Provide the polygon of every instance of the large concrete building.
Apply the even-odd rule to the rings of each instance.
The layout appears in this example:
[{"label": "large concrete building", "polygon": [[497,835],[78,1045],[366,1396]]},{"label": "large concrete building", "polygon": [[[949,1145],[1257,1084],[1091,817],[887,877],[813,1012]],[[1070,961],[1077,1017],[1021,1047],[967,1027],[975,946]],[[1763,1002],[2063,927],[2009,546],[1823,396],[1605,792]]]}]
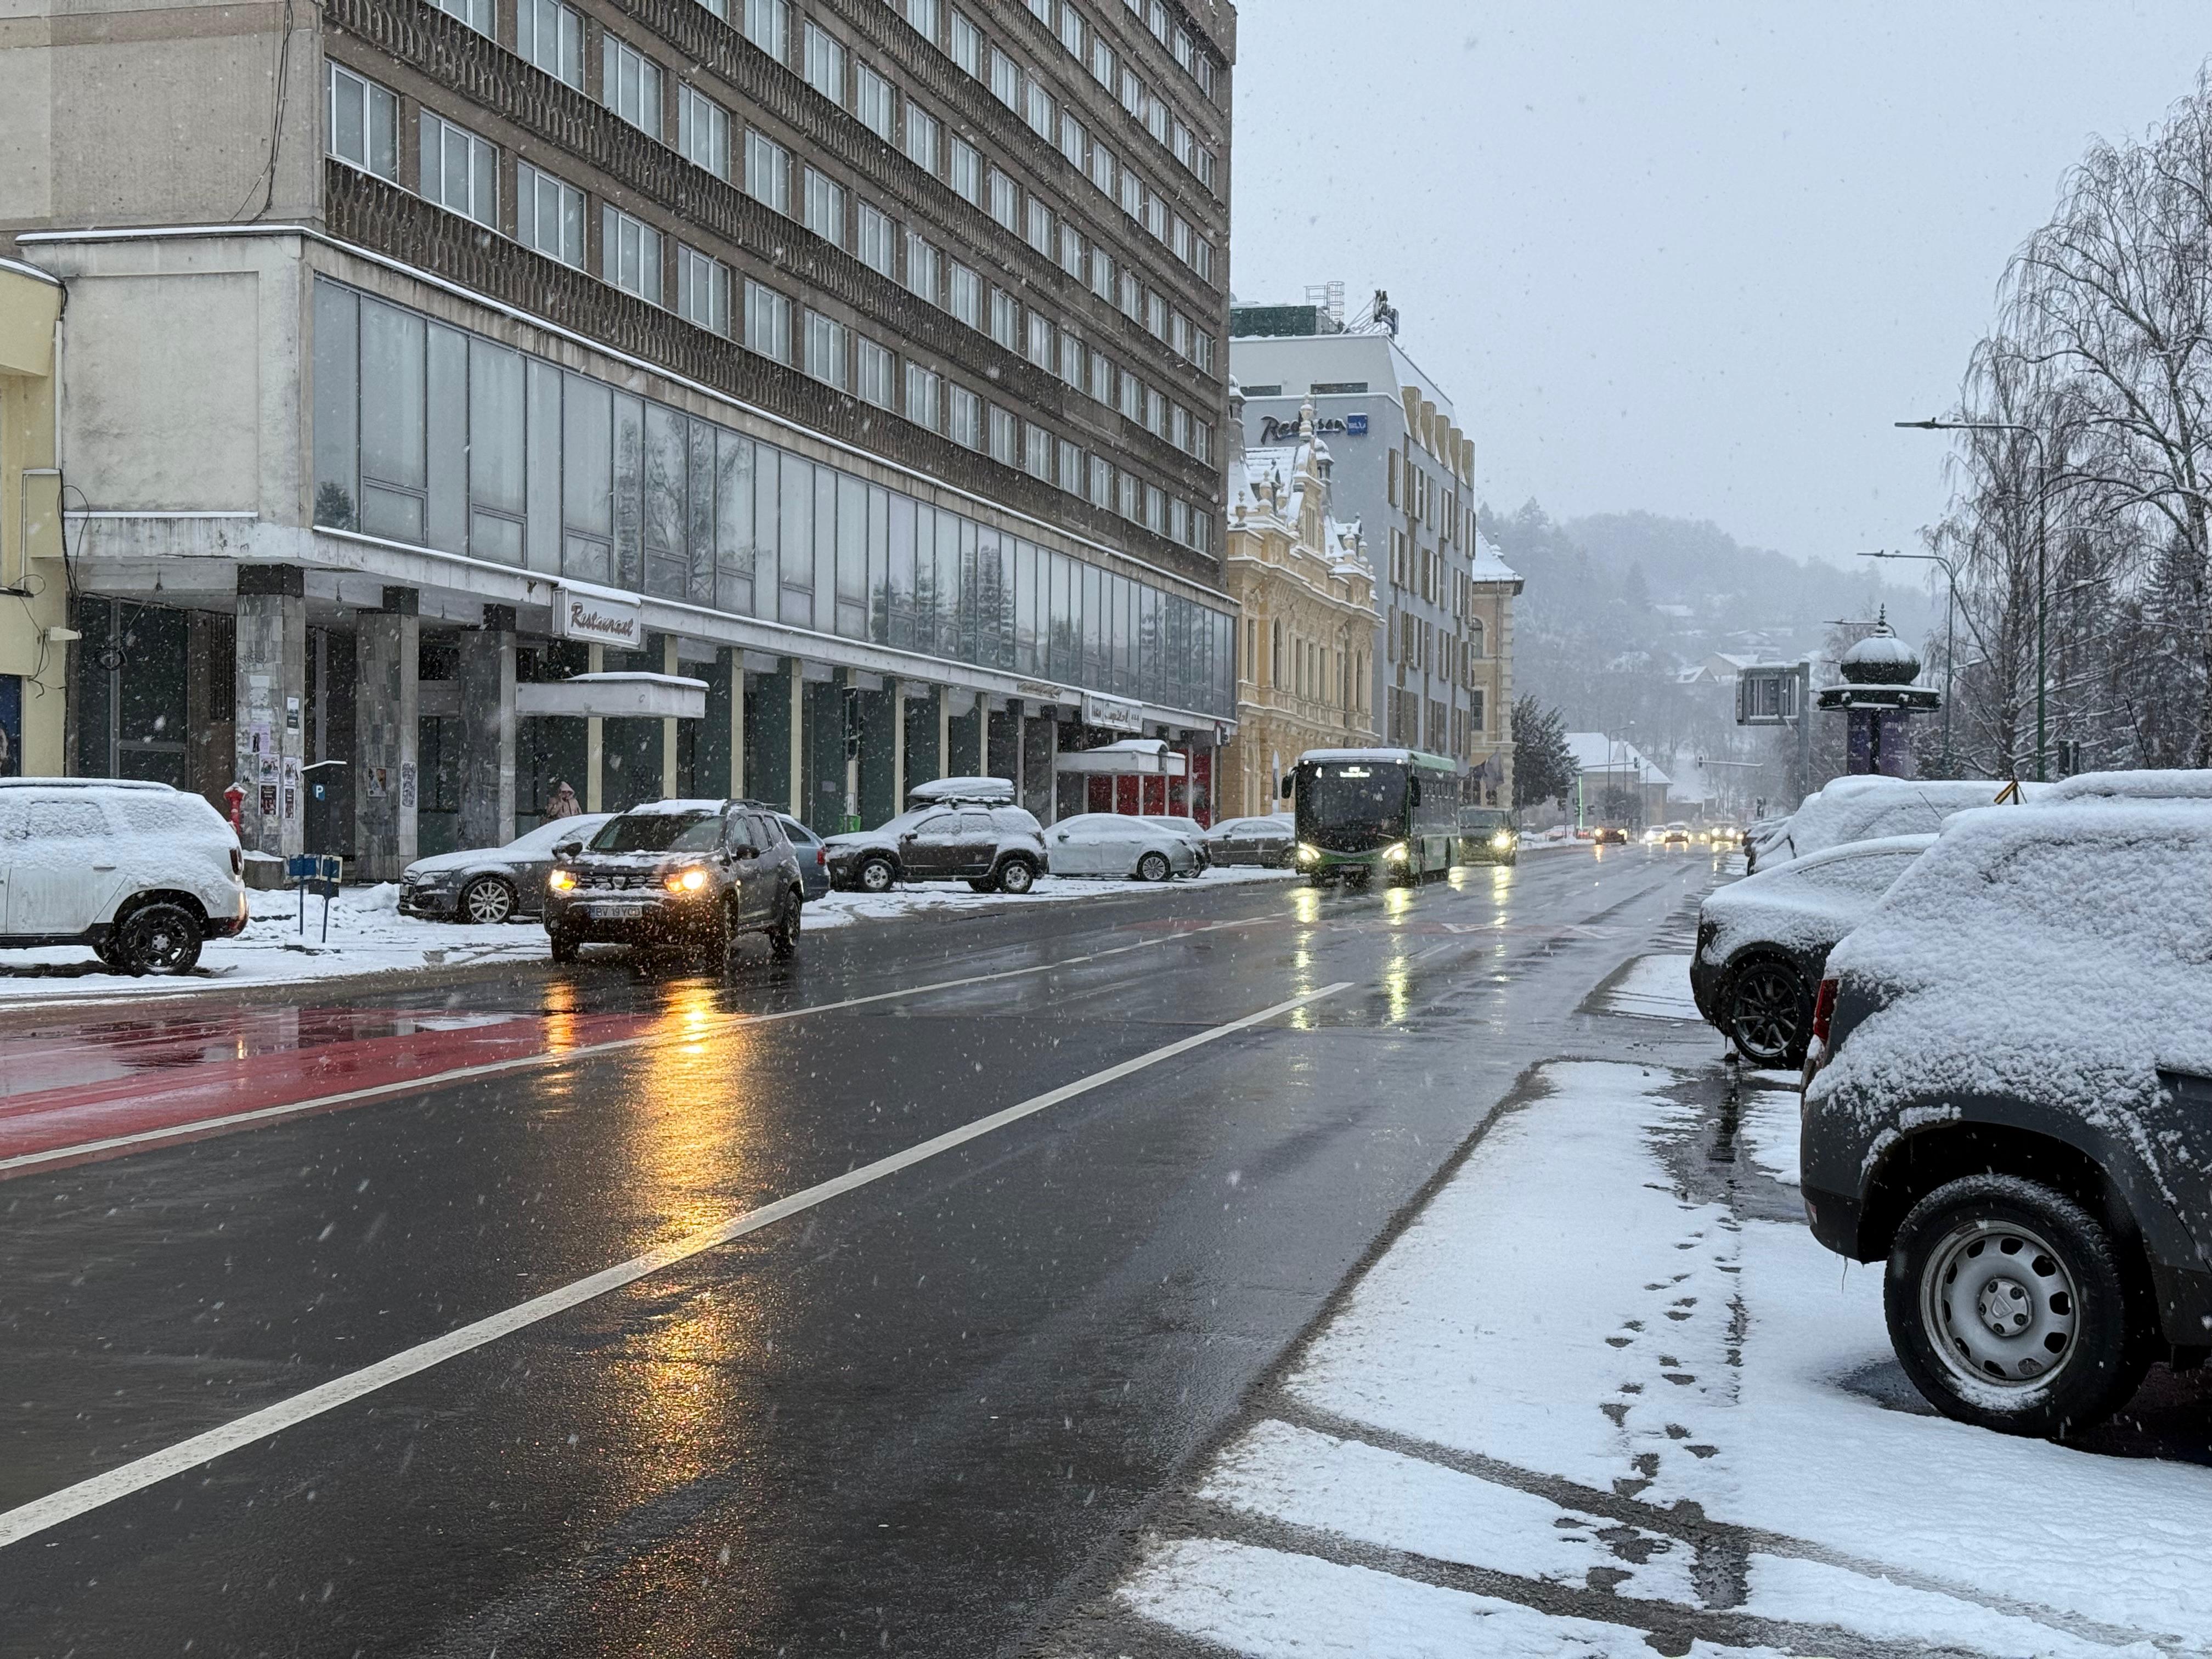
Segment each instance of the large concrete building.
[{"label": "large concrete building", "polygon": [[1480,772],[1487,800],[1511,804],[1512,600],[1522,581],[1477,532],[1472,442],[1456,425],[1450,399],[1410,358],[1382,324],[1350,332],[1328,304],[1237,307],[1232,314],[1231,366],[1244,400],[1246,442],[1255,447],[1288,441],[1310,399],[1316,433],[1333,452],[1333,511],[1360,526],[1376,562],[1377,625],[1372,659],[1373,703],[1384,744],[1419,748],[1460,760]]},{"label": "large concrete building", "polygon": [[[1280,443],[1246,451],[1232,435],[1226,547],[1226,581],[1243,613],[1237,734],[1222,756],[1221,800],[1224,815],[1281,811],[1280,781],[1308,748],[1364,746],[1375,741],[1370,659],[1376,637],[1375,574],[1358,527],[1337,519],[1331,498],[1334,455],[1314,433],[1314,408],[1308,400],[1295,429]],[[1231,427],[1241,425],[1241,399],[1231,386]]]},{"label": "large concrete building", "polygon": [[666,793],[733,792],[778,799],[820,828],[889,815],[911,780],[981,771],[1018,777],[1029,804],[1050,816],[1060,754],[1138,734],[1184,751],[1188,805],[1205,811],[1217,747],[1234,725],[1235,611],[1220,582],[1232,8],[1223,0],[331,0],[321,7],[31,3],[0,40],[0,249],[63,285],[52,462],[68,514],[42,591],[70,593],[65,764],[81,773],[162,778],[217,798],[236,780],[249,847],[344,851],[381,876],[417,853],[498,840],[533,822],[556,780],[610,809]]}]

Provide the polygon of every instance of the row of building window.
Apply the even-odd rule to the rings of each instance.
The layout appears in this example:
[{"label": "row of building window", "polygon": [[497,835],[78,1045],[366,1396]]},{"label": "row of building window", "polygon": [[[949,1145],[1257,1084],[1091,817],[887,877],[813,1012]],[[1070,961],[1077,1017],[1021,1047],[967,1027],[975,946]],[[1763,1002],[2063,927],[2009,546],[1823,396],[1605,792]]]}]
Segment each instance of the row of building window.
[{"label": "row of building window", "polygon": [[1486,657],[1486,630],[1480,617],[1466,618],[1464,636],[1449,634],[1425,619],[1393,606],[1387,615],[1387,659],[1415,672],[1433,672],[1448,682],[1467,688],[1475,685],[1475,665]]},{"label": "row of building window", "polygon": [[1474,747],[1488,732],[1486,696],[1480,688],[1470,692],[1471,704],[1463,709],[1436,700],[1425,700],[1415,691],[1388,689],[1386,741],[1392,745],[1418,748],[1464,760],[1474,760]]},{"label": "row of building window", "polygon": [[[1334,651],[1319,642],[1299,636],[1281,617],[1270,620],[1265,662],[1267,684],[1305,701],[1319,702],[1354,715],[1365,707],[1366,662],[1364,653]],[[1261,660],[1258,619],[1246,618],[1245,671],[1249,677],[1258,675]]]},{"label": "row of building window", "polygon": [[1234,709],[1232,617],[1146,580],[1036,544],[321,278],[314,289],[314,445],[317,524],[697,605],[705,608],[1218,715]]},{"label": "row of building window", "polygon": [[[854,57],[838,36],[810,18],[801,29],[800,73],[809,84],[975,205],[985,205],[985,169],[975,147],[947,131],[944,122],[911,98],[902,99],[883,74]],[[1049,89],[994,46],[988,49],[992,88],[1100,190],[1210,284],[1213,280],[1214,246],[1104,145],[1095,142],[1074,114],[1060,110]],[[602,32],[601,102],[657,142],[667,142],[662,68],[652,57],[611,32]],[[562,0],[517,0],[517,55],[580,90],[585,89],[582,16]],[[733,123],[730,112],[689,82],[678,82],[676,149],[688,159],[727,181],[732,176]],[[1033,197],[1026,217],[1048,228],[1028,240],[1081,277],[1085,260],[1106,268],[1091,277],[1093,290],[1114,298],[1113,257],[1102,247],[1085,247],[1073,225],[1051,229],[1054,210]],[[786,67],[790,67],[790,17],[786,0],[746,0],[741,31]],[[463,21],[496,39],[490,0],[434,0]],[[1016,190],[1010,177],[989,167],[989,206],[1007,228],[1024,234],[1018,206],[1000,211],[1001,191]],[[763,179],[756,190],[749,153],[746,174],[751,191],[788,214],[790,184]],[[1170,325],[1152,329],[1188,359],[1198,362],[1188,319],[1178,331]],[[975,26],[956,10],[953,34],[981,45]],[[1145,310],[1133,296],[1121,308],[1141,321]],[[1211,369],[1213,343],[1208,339],[1200,367]],[[963,65],[980,76],[980,59]],[[1188,131],[1176,121],[1171,137]]]},{"label": "row of building window", "polygon": [[[611,204],[601,204],[599,276],[611,285],[655,305],[667,304],[669,265],[673,267],[676,311],[688,321],[956,441],[1200,552],[1212,550],[1212,516],[994,404],[926,364],[909,359],[901,378],[891,349],[808,307],[799,315],[789,295],[748,277],[739,291],[731,267]],[[986,317],[982,278],[910,229],[903,235],[905,285],[951,313],[1201,461],[1212,461],[1213,428],[1039,313],[1024,309],[1008,291],[993,288]],[[426,108],[420,112],[422,192],[427,199],[493,229],[499,229],[497,146]],[[397,182],[398,97],[390,91],[334,62],[330,67],[331,149],[339,159]],[[517,159],[515,237],[529,248],[579,269],[588,269],[586,192],[543,169]],[[900,234],[887,215],[860,203],[854,252],[882,274],[898,281]],[[805,169],[805,212],[820,232],[844,246],[845,189],[811,167]],[[789,156],[760,134],[748,134],[747,181],[783,180],[778,209],[788,212]]]}]

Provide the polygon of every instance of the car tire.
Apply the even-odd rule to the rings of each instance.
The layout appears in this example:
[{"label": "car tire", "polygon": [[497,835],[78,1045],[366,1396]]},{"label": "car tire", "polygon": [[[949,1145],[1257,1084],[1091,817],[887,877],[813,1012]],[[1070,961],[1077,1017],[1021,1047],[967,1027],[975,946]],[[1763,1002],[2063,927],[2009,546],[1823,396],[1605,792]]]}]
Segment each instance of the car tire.
[{"label": "car tire", "polygon": [[563,927],[556,926],[549,928],[549,943],[550,960],[556,963],[573,963],[578,960],[581,939],[575,931]]},{"label": "car tire", "polygon": [[1947,1417],[2002,1432],[2042,1437],[2064,1436],[2100,1422],[2124,1405],[2139,1386],[2150,1358],[2149,1322],[2106,1228],[2081,1206],[2047,1187],[2017,1176],[1984,1174],[1954,1180],[1926,1195],[1909,1212],[1894,1237],[1885,1274],[1885,1311],[1896,1356],[1917,1389]]},{"label": "car tire", "polygon": [[802,901],[796,890],[787,890],[782,902],[777,919],[767,932],[772,957],[778,960],[789,960],[796,955],[801,927]]},{"label": "car tire", "polygon": [[855,888],[863,892],[879,894],[887,891],[896,884],[897,873],[896,866],[889,858],[878,855],[865,859],[856,866],[853,878]]},{"label": "car tire", "polygon": [[501,925],[513,920],[517,906],[517,896],[513,886],[502,878],[487,875],[468,884],[460,892],[456,907],[458,920],[475,925]]},{"label": "car tire", "polygon": [[995,886],[1001,892],[1018,896],[1030,892],[1038,875],[1036,867],[1027,858],[1010,857],[1001,863],[996,873]]},{"label": "car tire", "polygon": [[149,903],[131,913],[121,926],[118,954],[123,967],[134,975],[177,975],[190,972],[198,960],[204,939],[200,921],[179,904]]},{"label": "car tire", "polygon": [[1136,865],[1135,873],[1138,879],[1150,883],[1165,883],[1172,878],[1172,863],[1165,854],[1154,850],[1141,855]]},{"label": "car tire", "polygon": [[714,911],[701,928],[697,941],[696,954],[698,963],[706,971],[718,974],[725,971],[734,951],[737,932],[732,900],[726,896],[715,905]]},{"label": "car tire", "polygon": [[1761,953],[1731,967],[1720,1003],[1724,1014],[1720,1027],[1747,1061],[1762,1069],[1791,1069],[1802,1064],[1810,1030],[1814,993],[1799,969],[1785,958]]},{"label": "car tire", "polygon": [[987,894],[996,890],[996,879],[992,877],[969,878],[967,884],[975,893]]}]

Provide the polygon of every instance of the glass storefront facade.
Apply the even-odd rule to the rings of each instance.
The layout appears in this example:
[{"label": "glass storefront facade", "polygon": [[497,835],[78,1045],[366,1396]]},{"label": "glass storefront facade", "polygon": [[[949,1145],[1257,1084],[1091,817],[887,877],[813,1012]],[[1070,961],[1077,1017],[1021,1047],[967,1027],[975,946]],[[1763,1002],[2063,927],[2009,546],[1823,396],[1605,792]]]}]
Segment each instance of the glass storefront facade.
[{"label": "glass storefront facade", "polygon": [[1143,580],[1030,541],[319,277],[314,304],[316,523],[746,617],[1218,718],[1235,714],[1234,615]]}]

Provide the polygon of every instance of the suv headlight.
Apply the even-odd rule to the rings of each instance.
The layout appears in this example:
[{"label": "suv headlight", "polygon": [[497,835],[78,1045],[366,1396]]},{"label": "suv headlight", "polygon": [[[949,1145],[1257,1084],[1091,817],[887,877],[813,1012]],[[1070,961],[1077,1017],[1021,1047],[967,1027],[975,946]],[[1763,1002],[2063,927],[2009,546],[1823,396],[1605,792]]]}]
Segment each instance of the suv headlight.
[{"label": "suv headlight", "polygon": [[575,873],[570,870],[556,868],[548,875],[548,886],[557,892],[573,890],[578,885],[578,878]]},{"label": "suv headlight", "polygon": [[695,895],[708,886],[708,873],[702,868],[696,866],[671,872],[665,877],[663,884],[669,892],[679,895]]},{"label": "suv headlight", "polygon": [[1510,847],[1513,843],[1514,837],[1510,831],[1502,830],[1494,833],[1491,839],[1492,848],[1502,850]]}]

